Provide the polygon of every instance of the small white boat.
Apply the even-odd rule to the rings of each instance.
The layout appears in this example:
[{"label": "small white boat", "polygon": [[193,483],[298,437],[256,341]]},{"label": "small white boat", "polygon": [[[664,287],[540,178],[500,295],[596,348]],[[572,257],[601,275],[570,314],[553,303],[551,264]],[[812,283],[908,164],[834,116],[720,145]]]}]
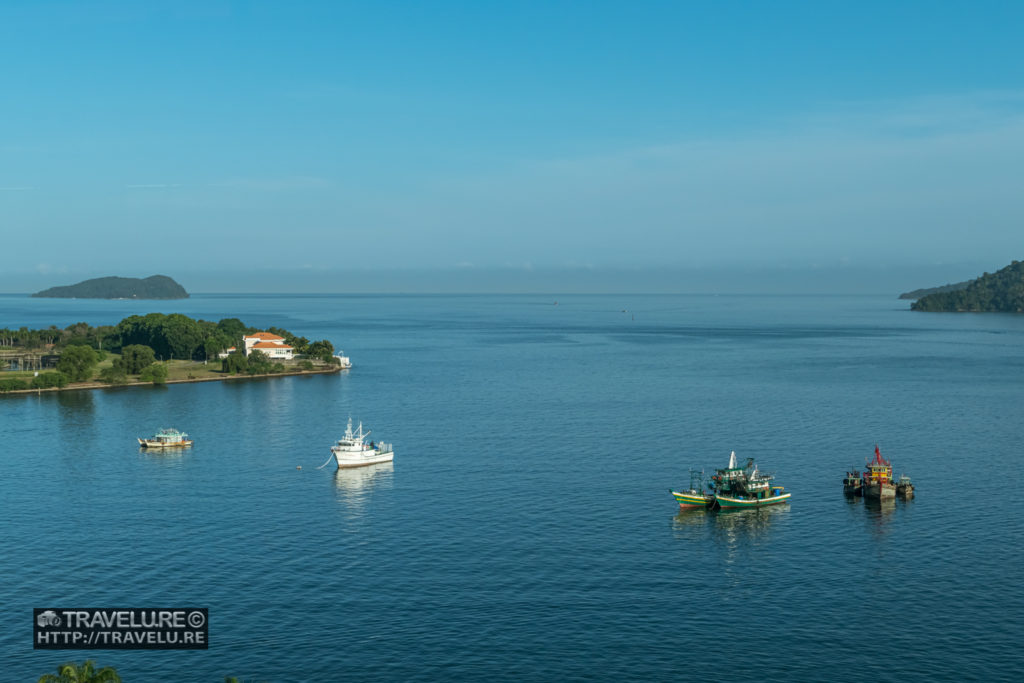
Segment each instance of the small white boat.
[{"label": "small white boat", "polygon": [[350,416],[344,436],[331,447],[338,468],[357,467],[393,461],[394,455],[391,444],[375,442],[365,443],[371,432],[363,432],[362,422],[354,431],[351,417]]},{"label": "small white boat", "polygon": [[192,445],[193,441],[187,438],[189,434],[173,429],[161,429],[152,437],[148,439],[138,438],[140,446],[146,448],[162,448],[187,447]]},{"label": "small white boat", "polygon": [[350,357],[343,355],[345,353],[339,349],[339,353],[335,354],[335,358],[337,358],[339,362],[341,369],[350,369],[352,365]]}]

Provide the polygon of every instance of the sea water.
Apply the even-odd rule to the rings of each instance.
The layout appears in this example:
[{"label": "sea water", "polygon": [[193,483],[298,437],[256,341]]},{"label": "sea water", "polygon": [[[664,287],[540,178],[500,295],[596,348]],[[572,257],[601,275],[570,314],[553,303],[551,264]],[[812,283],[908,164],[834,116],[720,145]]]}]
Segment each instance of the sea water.
[{"label": "sea water", "polygon": [[[915,313],[888,297],[648,296],[199,296],[176,302],[86,301],[0,296],[0,327],[114,323],[128,315],[158,311],[286,328],[310,339],[327,338],[354,360],[352,370],[333,375],[0,396],[0,571],[0,635],[6,680],[33,680],[69,659],[116,667],[124,681],[313,680],[1019,680],[1024,673],[1024,497],[1020,465],[1024,430],[1024,315]],[[32,607],[74,607],[209,607],[209,649],[205,651],[33,651]],[[731,451],[769,470],[793,497],[787,506],[729,513],[680,512],[668,489],[689,485],[689,469],[724,467]],[[915,499],[879,506],[842,496],[844,472],[873,455],[874,445],[918,488]],[[342,471],[322,465],[349,416],[395,447],[394,464]],[[162,427],[182,428],[196,440],[189,450],[152,453],[135,442]]]}]

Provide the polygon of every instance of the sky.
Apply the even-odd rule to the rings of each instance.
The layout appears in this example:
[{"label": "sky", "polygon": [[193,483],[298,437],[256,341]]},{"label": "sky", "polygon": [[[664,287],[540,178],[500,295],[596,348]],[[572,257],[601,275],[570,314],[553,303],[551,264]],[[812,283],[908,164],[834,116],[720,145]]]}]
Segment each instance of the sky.
[{"label": "sky", "polygon": [[192,291],[259,290],[269,275],[293,291],[390,291],[398,281],[404,289],[597,288],[601,273],[618,274],[620,285],[691,289],[726,273],[837,273],[835,282],[865,280],[909,289],[972,277],[1022,258],[1020,218],[1024,209],[1024,2],[454,2],[65,2],[0,0],[0,291],[20,293],[103,275],[172,275]]}]

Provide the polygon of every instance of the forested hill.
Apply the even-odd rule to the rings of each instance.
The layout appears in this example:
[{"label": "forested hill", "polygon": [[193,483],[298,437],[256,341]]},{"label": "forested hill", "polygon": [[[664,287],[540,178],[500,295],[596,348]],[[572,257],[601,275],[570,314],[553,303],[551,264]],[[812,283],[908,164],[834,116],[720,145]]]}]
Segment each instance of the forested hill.
[{"label": "forested hill", "polygon": [[973,281],[965,281],[959,283],[949,284],[937,287],[918,289],[900,294],[898,298],[902,300],[915,300],[936,293],[942,293],[964,289]]},{"label": "forested hill", "polygon": [[72,285],[54,287],[31,295],[34,297],[61,298],[137,299],[177,299],[190,297],[183,287],[171,278],[163,275],[155,275],[144,279],[116,277],[116,276],[91,279]]},{"label": "forested hill", "polygon": [[969,283],[964,289],[932,294],[923,297],[911,304],[911,310],[935,312],[939,311],[1000,312],[1024,312],[1024,262],[1013,261],[1010,265],[994,273],[986,273]]}]

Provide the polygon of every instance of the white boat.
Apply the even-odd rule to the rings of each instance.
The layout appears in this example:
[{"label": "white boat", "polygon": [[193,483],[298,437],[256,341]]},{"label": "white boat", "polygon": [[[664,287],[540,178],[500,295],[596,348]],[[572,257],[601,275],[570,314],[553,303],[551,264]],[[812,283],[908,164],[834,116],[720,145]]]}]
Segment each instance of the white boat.
[{"label": "white boat", "polygon": [[161,429],[152,437],[148,439],[139,438],[137,439],[141,447],[148,448],[162,448],[187,447],[192,445],[193,441],[187,438],[189,434],[173,429]]},{"label": "white boat", "polygon": [[357,467],[393,461],[394,455],[391,444],[370,442],[369,444],[365,443],[371,432],[363,432],[362,422],[354,431],[351,417],[350,416],[345,433],[331,448],[338,468]]},{"label": "white boat", "polygon": [[339,362],[341,369],[349,369],[353,366],[349,357],[344,355],[343,356],[344,352],[339,350],[339,353],[335,355]]}]

